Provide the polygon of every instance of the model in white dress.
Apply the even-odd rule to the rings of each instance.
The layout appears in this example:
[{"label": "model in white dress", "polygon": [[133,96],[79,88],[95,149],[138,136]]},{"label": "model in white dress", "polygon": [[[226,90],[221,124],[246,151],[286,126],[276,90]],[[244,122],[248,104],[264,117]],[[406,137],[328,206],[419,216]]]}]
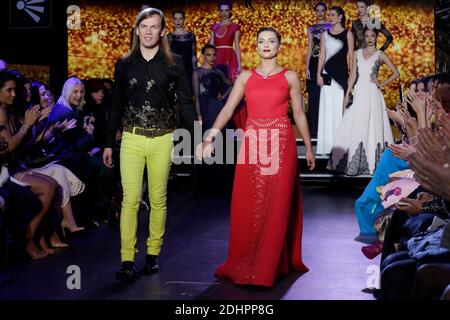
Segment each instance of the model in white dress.
[{"label": "model in white dress", "polygon": [[[358,73],[358,77],[353,94],[353,103],[345,112],[336,134],[329,162],[328,168],[349,175],[372,175],[384,150],[388,145],[393,143],[393,137],[384,99],[379,86],[384,86],[398,77],[398,71],[383,52],[373,48],[360,49],[355,52],[354,71],[350,78],[347,98]],[[394,74],[381,85],[378,81],[377,76],[380,65],[385,62],[391,69]],[[372,38],[376,39],[375,32],[365,32]]]},{"label": "model in white dress", "polygon": [[[321,46],[321,51],[324,47],[324,57],[319,57],[324,59],[323,68],[320,79],[322,81],[327,77],[331,77],[331,84],[321,86],[320,97],[316,154],[330,154],[336,132],[342,118],[343,108],[343,103],[348,81],[348,72],[347,57],[348,53],[353,54],[353,49],[349,45],[349,41],[353,42],[351,34],[348,30],[342,28],[343,31],[335,34],[332,29],[322,33]],[[319,60],[319,67],[318,74],[321,66],[321,61]]]}]

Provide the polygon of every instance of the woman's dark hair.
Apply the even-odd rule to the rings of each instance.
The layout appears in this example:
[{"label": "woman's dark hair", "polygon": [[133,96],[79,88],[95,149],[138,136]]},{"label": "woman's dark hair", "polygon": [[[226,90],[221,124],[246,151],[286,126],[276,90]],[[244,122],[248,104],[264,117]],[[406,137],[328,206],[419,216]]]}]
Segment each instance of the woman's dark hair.
[{"label": "woman's dark hair", "polygon": [[327,10],[327,7],[325,3],[323,2],[319,2],[315,4],[314,9],[315,10],[317,10],[317,7],[322,6],[326,9],[324,10]]},{"label": "woman's dark hair", "polygon": [[364,3],[366,6],[367,7],[369,7],[371,5],[371,1],[369,0],[358,0],[357,3],[360,2]]},{"label": "woman's dark hair", "polygon": [[427,78],[422,78],[418,80],[417,79],[416,85],[416,89],[421,82],[424,86],[424,92],[428,92],[427,84],[428,80]]},{"label": "woman's dark hair", "polygon": [[330,8],[330,12],[332,10],[337,12],[338,15],[342,15],[341,24],[341,26],[345,28],[346,20],[345,12],[341,7],[337,6],[334,6]]},{"label": "woman's dark hair", "polygon": [[365,35],[365,33],[369,30],[375,32],[375,36],[377,37],[379,33],[378,29],[374,28],[366,28],[368,27],[364,28],[364,30],[363,34]]},{"label": "woman's dark hair", "polygon": [[27,84],[31,84],[30,80],[23,75],[20,71],[16,70],[11,70],[10,73],[15,77],[16,87],[16,96],[14,102],[12,106],[11,111],[15,119],[23,119],[25,113],[29,105],[29,101],[27,101],[27,93],[25,87]]},{"label": "woman's dark hair", "polygon": [[172,17],[174,17],[177,13],[182,15],[183,19],[185,19],[185,12],[182,10],[176,10],[172,12]]},{"label": "woman's dark hair", "polygon": [[229,7],[230,11],[232,10],[232,5],[231,1],[221,1],[218,6],[219,11],[221,7],[221,6],[225,5]]},{"label": "woman's dark hair", "polygon": [[4,86],[6,82],[11,81],[11,80],[16,82],[16,77],[8,71],[4,70],[3,70],[1,71],[0,72],[0,90]]},{"label": "woman's dark hair", "polygon": [[206,45],[202,47],[201,52],[202,54],[206,54],[205,53],[207,49],[212,49],[216,50],[216,47],[215,46],[210,44],[206,44]]},{"label": "woman's dark hair", "polygon": [[277,38],[279,43],[281,44],[281,33],[280,35],[279,31],[272,27],[263,27],[259,29],[257,33],[257,39],[261,33],[266,31],[275,33],[275,34]]},{"label": "woman's dark hair", "polygon": [[40,98],[39,89],[42,85],[43,86],[47,89],[47,87],[43,82],[39,81],[33,81],[31,84],[31,94],[30,107],[40,104]]}]

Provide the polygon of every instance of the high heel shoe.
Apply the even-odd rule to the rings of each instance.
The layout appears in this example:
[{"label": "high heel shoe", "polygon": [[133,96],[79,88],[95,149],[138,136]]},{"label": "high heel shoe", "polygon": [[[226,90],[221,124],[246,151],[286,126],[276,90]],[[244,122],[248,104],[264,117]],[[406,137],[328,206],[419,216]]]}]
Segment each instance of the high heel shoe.
[{"label": "high heel shoe", "polygon": [[58,235],[57,237],[57,233],[55,232],[50,239],[50,246],[53,248],[58,248],[56,249],[65,248],[69,247],[69,245],[60,241]]},{"label": "high heel shoe", "polygon": [[83,227],[73,227],[71,228],[64,220],[61,222],[62,234],[63,232],[63,237],[66,238],[65,231],[67,229],[68,229],[70,233],[74,233],[79,232],[85,230],[85,228]]}]

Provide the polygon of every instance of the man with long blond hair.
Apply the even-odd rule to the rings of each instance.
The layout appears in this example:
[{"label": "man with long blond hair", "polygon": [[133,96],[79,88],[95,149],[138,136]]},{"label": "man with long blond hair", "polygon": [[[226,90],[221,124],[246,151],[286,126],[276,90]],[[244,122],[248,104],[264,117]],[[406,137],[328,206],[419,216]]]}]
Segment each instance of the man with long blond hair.
[{"label": "man with long blond hair", "polygon": [[134,264],[136,249],[137,213],[140,201],[144,168],[147,167],[149,196],[151,209],[150,216],[149,237],[147,241],[147,257],[144,273],[151,274],[159,271],[158,258],[163,242],[167,209],[167,185],[171,163],[171,156],[173,147],[172,134],[177,125],[175,104],[179,105],[185,127],[192,129],[196,117],[190,86],[180,57],[172,55],[166,36],[164,13],[154,8],[147,8],[139,13],[134,26],[133,43],[130,52],[117,61],[115,68],[115,84],[113,93],[110,120],[107,131],[106,144],[103,156],[103,160],[106,166],[112,167],[112,147],[115,135],[121,123],[124,125],[120,156],[123,198],[120,222],[121,238],[121,268],[116,274],[117,279],[123,281],[132,281],[136,279],[137,272]]}]

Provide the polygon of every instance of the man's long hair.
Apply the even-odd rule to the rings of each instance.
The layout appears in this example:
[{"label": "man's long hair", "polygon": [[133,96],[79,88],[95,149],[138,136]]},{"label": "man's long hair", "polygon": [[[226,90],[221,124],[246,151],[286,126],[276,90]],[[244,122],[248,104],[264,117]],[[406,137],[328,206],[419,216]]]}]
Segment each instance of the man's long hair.
[{"label": "man's long hair", "polygon": [[[140,49],[140,42],[139,37],[136,32],[139,27],[139,25],[143,20],[151,17],[155,15],[160,16],[161,20],[161,31],[165,29],[166,25],[165,17],[162,11],[158,9],[154,8],[148,8],[141,11],[137,17],[134,27],[132,46],[131,49],[123,58],[126,61]],[[162,36],[164,37],[160,37],[159,44],[163,52],[165,59],[170,66],[174,66],[175,64],[168,40],[166,36]]]}]

